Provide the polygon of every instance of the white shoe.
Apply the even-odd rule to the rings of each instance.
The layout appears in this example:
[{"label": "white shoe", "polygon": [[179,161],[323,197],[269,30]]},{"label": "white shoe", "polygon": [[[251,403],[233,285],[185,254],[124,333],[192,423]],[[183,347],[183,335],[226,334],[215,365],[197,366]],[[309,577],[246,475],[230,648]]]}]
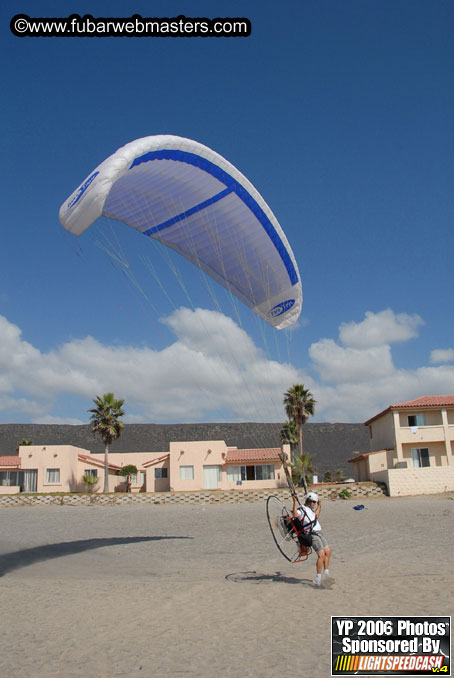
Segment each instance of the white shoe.
[{"label": "white shoe", "polygon": [[322,582],[321,578],[314,578],[313,583],[314,586],[316,587],[320,587],[322,586]]}]

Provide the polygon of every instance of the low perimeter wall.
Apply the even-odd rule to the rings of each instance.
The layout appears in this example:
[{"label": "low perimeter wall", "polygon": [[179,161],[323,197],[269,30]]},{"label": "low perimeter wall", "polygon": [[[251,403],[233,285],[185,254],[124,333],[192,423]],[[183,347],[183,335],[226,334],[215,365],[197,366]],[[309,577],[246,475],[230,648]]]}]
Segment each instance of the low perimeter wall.
[{"label": "low perimeter wall", "polygon": [[383,483],[387,486],[389,495],[392,496],[410,496],[426,494],[436,494],[454,491],[454,466],[445,466],[443,467],[411,468],[391,469],[384,471],[373,473],[374,480]]},{"label": "low perimeter wall", "polygon": [[[228,503],[232,504],[249,503],[266,500],[267,496],[274,495],[287,502],[291,498],[288,489],[258,489],[248,490],[211,491],[207,490],[184,492],[168,492],[125,494],[121,493],[95,494],[76,493],[72,494],[20,494],[0,496],[0,508],[19,506],[48,505],[112,505],[135,504],[207,504]],[[317,492],[321,498],[335,500],[344,498],[339,494],[346,489],[350,492],[353,499],[371,496],[385,496],[385,492],[378,483],[370,482],[345,484],[327,484],[312,486],[308,489]],[[304,496],[301,491],[300,498]]]}]

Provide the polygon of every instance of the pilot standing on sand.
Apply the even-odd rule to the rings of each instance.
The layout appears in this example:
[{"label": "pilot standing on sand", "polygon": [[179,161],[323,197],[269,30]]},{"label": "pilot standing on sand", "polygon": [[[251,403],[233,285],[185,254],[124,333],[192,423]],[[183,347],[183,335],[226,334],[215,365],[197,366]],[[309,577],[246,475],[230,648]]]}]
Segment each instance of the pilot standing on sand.
[{"label": "pilot standing on sand", "polygon": [[292,514],[294,519],[298,519],[304,528],[312,524],[312,546],[317,554],[316,571],[316,575],[313,581],[315,587],[322,587],[322,577],[326,579],[329,575],[329,565],[331,554],[331,549],[327,541],[322,532],[320,523],[318,519],[321,511],[321,501],[316,493],[310,491],[305,498],[304,510],[297,506],[297,498],[293,495],[293,509]]}]

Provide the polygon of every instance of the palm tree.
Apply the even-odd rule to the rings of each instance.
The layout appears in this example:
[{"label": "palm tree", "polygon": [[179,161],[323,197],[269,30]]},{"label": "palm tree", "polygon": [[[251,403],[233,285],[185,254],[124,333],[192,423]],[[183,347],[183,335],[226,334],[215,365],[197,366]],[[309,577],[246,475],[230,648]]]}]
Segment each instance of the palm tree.
[{"label": "palm tree", "polygon": [[32,441],[28,439],[22,439],[22,441],[18,443],[18,447],[17,445],[16,450],[18,453],[19,451],[20,446],[29,446],[33,445]]},{"label": "palm tree", "polygon": [[284,424],[280,431],[281,439],[281,444],[289,444],[291,452],[291,459],[295,458],[295,447],[298,443],[298,430],[296,424],[293,420],[287,420]]},{"label": "palm tree", "polygon": [[93,400],[95,407],[89,410],[92,414],[91,418],[92,424],[92,431],[99,434],[105,446],[104,471],[104,493],[109,492],[108,481],[108,457],[109,445],[115,440],[119,438],[123,430],[124,423],[118,419],[126,413],[122,408],[125,400],[116,400],[113,393],[106,393],[102,397],[98,396]]},{"label": "palm tree", "polygon": [[133,475],[137,476],[137,471],[138,473],[137,467],[134,465],[130,464],[123,467],[122,468],[120,472],[120,475],[126,478],[126,491],[127,493],[131,492],[131,476]]},{"label": "palm tree", "polygon": [[97,476],[92,475],[88,474],[84,474],[82,478],[82,481],[86,486],[90,494],[93,490],[94,486],[98,483],[98,479]]},{"label": "palm tree", "polygon": [[303,484],[302,480],[304,475],[306,483],[307,483],[314,472],[314,469],[312,465],[313,460],[313,456],[303,453],[303,457],[295,456],[293,460],[289,465],[292,471],[292,476],[295,484]]},{"label": "palm tree", "polygon": [[302,462],[302,476],[301,478],[305,492],[307,492],[303,460],[303,426],[309,416],[314,414],[316,402],[309,390],[305,388],[303,384],[295,384],[288,389],[284,395],[284,407],[289,421],[293,421],[296,425],[298,432],[298,454]]}]

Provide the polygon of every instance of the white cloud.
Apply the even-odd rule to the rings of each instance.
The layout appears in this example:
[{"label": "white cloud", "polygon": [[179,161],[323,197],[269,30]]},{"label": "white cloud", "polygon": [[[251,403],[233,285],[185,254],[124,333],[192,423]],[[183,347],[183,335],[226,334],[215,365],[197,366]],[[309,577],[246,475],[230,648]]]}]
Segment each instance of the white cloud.
[{"label": "white cloud", "polygon": [[339,336],[340,340],[344,345],[360,349],[379,346],[390,343],[406,341],[417,336],[417,329],[425,323],[417,314],[409,315],[404,313],[396,314],[390,309],[386,309],[380,312],[375,313],[368,311],[365,315],[365,319],[359,323],[352,322],[342,323],[339,329]]},{"label": "white cloud", "polygon": [[384,377],[388,377],[393,373],[394,367],[392,361],[390,347],[386,345],[362,349],[339,346],[333,339],[324,339],[312,344],[309,350],[309,354],[322,380],[326,382],[343,383],[367,383]]},{"label": "white cloud", "polygon": [[[399,369],[394,363],[390,343],[412,338],[423,321],[417,315],[395,314],[389,309],[375,314],[368,312],[360,323],[343,323],[339,329],[339,340],[323,338],[311,344],[309,374],[290,365],[271,360],[233,320],[215,311],[181,308],[162,321],[175,333],[175,341],[161,350],[140,346],[106,346],[93,337],[72,340],[45,354],[23,339],[19,328],[0,315],[0,407],[2,421],[19,420],[46,423],[81,423],[90,419],[87,411],[95,395],[113,391],[117,397],[126,399],[126,422],[179,422],[224,420],[257,421],[282,421],[284,417],[282,395],[292,383],[303,382],[317,400],[315,421],[363,421],[390,404],[424,395],[454,393],[454,365],[424,365],[408,370]],[[452,357],[452,349],[436,349],[431,356],[432,363]],[[64,406],[67,398],[72,406]]]},{"label": "white cloud", "polygon": [[[54,403],[68,393],[85,399],[88,410],[95,395],[111,391],[126,401],[127,421],[209,421],[215,412],[228,412],[229,418],[246,421],[280,420],[282,416],[281,395],[291,383],[302,380],[302,375],[292,366],[268,360],[246,333],[229,318],[217,312],[198,309],[194,311],[184,308],[176,311],[164,321],[176,334],[178,340],[159,351],[145,347],[104,345],[92,337],[74,340],[46,354],[42,353],[23,339],[19,328],[0,316],[0,391],[5,397],[0,402],[0,409],[26,415],[34,422],[51,423],[58,420],[52,413]],[[21,399],[16,396],[18,392],[25,396]]]},{"label": "white cloud", "polygon": [[290,335],[292,334],[301,328],[309,327],[311,323],[310,319],[302,315],[300,315],[299,319],[295,322],[279,331],[282,333]]},{"label": "white cloud", "polygon": [[3,396],[0,396],[0,412],[16,412],[28,419],[43,416],[49,407],[49,403],[47,400],[44,402],[39,402],[31,400],[27,398]]},{"label": "white cloud", "polygon": [[391,404],[419,397],[423,395],[454,394],[454,365],[442,368],[421,367],[414,370],[400,370],[395,368],[393,373],[383,378],[372,379],[368,382],[346,382],[338,384],[318,384],[316,393],[318,417],[326,421],[337,422],[362,422],[376,414]]},{"label": "white cloud", "polygon": [[187,308],[180,308],[167,318],[162,321],[173,330],[181,345],[189,349],[215,358],[230,359],[236,363],[243,364],[256,357],[259,351],[245,331],[238,326],[231,318],[220,313],[205,309],[197,309],[193,311]]},{"label": "white cloud", "polygon": [[88,423],[76,418],[64,417],[52,416],[48,415],[46,416],[39,417],[37,421],[32,420],[31,424],[32,423],[36,423],[54,425],[52,424],[65,425],[80,425]]},{"label": "white cloud", "polygon": [[317,389],[317,414],[330,421],[361,421],[367,419],[391,404],[425,395],[454,393],[454,367],[418,367],[412,370],[399,369],[393,362],[390,343],[404,341],[417,336],[417,328],[425,323],[418,315],[395,314],[390,308],[377,313],[366,312],[364,320],[358,323],[342,323],[339,329],[339,338],[343,346],[332,339],[322,339],[310,346],[309,353],[320,379]]},{"label": "white cloud", "polygon": [[436,349],[431,352],[430,357],[430,362],[433,364],[454,362],[454,349]]}]

